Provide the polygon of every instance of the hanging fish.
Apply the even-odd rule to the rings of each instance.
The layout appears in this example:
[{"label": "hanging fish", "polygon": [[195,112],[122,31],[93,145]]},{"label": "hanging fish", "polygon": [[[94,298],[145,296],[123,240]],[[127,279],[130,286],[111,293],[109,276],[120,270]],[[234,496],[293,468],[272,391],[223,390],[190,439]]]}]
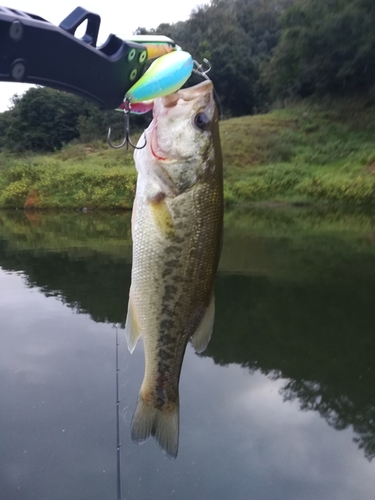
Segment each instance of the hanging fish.
[{"label": "hanging fish", "polygon": [[193,60],[191,54],[181,50],[168,53],[156,59],[145,73],[126,94],[125,98],[129,99],[132,105],[139,102],[151,100],[168,95],[180,89],[190,76],[193,69]]},{"label": "hanging fish", "polygon": [[145,374],[132,423],[132,440],[140,444],[152,435],[170,459],[177,457],[179,434],[179,393],[178,388],[181,368],[187,343],[190,339],[197,352],[204,351],[211,337],[214,318],[214,281],[220,255],[223,219],[223,192],[222,163],[217,109],[214,102],[212,82],[206,81],[198,85],[155,100],[153,121],[145,132],[148,144],[142,149],[136,150],[134,155],[138,176],[132,220],[133,253],[132,276],[125,332],[130,352],[134,350],[139,336],[143,335],[145,358]]}]

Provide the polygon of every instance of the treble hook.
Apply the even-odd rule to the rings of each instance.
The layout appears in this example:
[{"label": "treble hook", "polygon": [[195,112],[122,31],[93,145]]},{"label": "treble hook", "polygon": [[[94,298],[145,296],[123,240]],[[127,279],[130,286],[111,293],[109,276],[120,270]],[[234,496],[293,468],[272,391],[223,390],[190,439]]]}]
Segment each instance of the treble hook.
[{"label": "treble hook", "polygon": [[[197,74],[209,81],[211,81],[207,74],[211,69],[212,68],[210,63],[205,57],[202,64],[199,64],[196,60],[192,61],[194,62],[194,67],[192,71],[196,74]],[[217,104],[219,119],[221,118],[222,114],[222,107],[221,103],[220,98],[215,89],[215,87],[213,90],[216,104]]]},{"label": "treble hook", "polygon": [[131,108],[130,98],[125,98],[124,103],[124,138],[121,144],[117,145],[113,144],[111,140],[111,128],[109,128],[107,137],[107,141],[110,147],[114,149],[119,149],[125,146],[128,151],[129,145],[136,149],[142,149],[147,145],[146,135],[142,146],[138,146],[133,144],[130,138],[130,131],[129,116]]},{"label": "treble hook", "polygon": [[[207,75],[207,74],[211,69],[211,65],[209,61],[205,58],[204,57],[202,65],[201,63],[200,65],[196,60],[193,61],[195,66],[192,71],[196,74],[200,75],[201,76],[207,80],[211,80],[210,79]],[[206,65],[206,67],[203,66]]]}]

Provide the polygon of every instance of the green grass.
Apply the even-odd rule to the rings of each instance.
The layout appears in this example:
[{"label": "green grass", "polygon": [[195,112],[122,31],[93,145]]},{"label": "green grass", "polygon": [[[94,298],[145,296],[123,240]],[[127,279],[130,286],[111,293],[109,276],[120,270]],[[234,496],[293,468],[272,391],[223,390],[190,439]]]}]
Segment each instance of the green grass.
[{"label": "green grass", "polygon": [[70,209],[74,208],[131,209],[135,191],[136,175],[131,154],[124,151],[109,151],[107,146],[101,143],[84,146],[79,144],[68,146],[58,153],[47,155],[39,155],[9,159],[2,166],[0,178],[0,207],[7,208]]},{"label": "green grass", "polygon": [[222,123],[221,132],[225,169],[225,196],[227,203],[266,201],[313,202],[337,202],[361,205],[372,205],[375,199],[375,105],[365,100],[342,100],[335,102],[324,102],[305,101],[281,110],[276,110],[266,115],[236,118]]},{"label": "green grass", "polygon": [[[234,118],[221,122],[221,135],[224,164],[224,195],[227,206],[258,202],[272,202],[335,203],[359,206],[373,206],[375,198],[375,103],[365,99],[342,100],[334,101],[305,101],[262,115]],[[33,155],[18,157],[0,152],[0,207],[17,208],[64,208],[127,209],[131,207],[134,194],[136,176],[131,151],[113,150],[103,143],[99,142],[94,144],[74,144],[66,146],[61,152],[47,155]]]}]

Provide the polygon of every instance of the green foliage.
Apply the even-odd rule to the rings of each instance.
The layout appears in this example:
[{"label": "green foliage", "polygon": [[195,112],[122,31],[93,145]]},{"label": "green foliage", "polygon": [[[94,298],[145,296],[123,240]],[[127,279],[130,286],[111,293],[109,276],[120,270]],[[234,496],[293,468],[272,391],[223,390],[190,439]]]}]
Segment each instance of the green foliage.
[{"label": "green foliage", "polygon": [[285,12],[282,19],[283,27],[281,38],[270,64],[263,68],[265,79],[270,85],[274,96],[299,94],[305,96],[317,91],[322,93],[350,91],[360,88],[369,88],[374,85],[375,73],[375,32],[373,28],[375,20],[375,3],[367,0],[308,0],[298,2]]},{"label": "green foliage", "polygon": [[60,154],[33,157],[28,159],[15,159],[12,165],[4,169],[0,178],[0,207],[17,208],[74,208],[127,209],[131,208],[135,192],[136,175],[132,163],[131,156],[124,154],[120,155],[112,154],[108,161],[103,161],[103,153],[109,150],[103,147],[97,151],[89,153],[81,144],[64,149]]},{"label": "green foliage", "polygon": [[12,121],[12,115],[11,111],[6,111],[2,113],[0,113],[0,149],[3,149],[7,144],[6,135]]},{"label": "green foliage", "polygon": [[[4,113],[0,113],[0,149],[19,153],[27,151],[40,152],[50,152],[61,149],[64,145],[78,140],[82,142],[102,141],[106,138],[109,126],[111,129],[111,136],[114,141],[121,141],[124,133],[123,114],[118,112],[99,109],[96,105],[90,103],[74,95],[47,88],[38,87],[29,89],[22,97],[14,96],[12,109]],[[148,125],[149,119],[135,116],[131,118],[132,130],[138,130]]]},{"label": "green foliage", "polygon": [[224,113],[228,116],[238,116],[252,113],[269,107],[273,100],[298,94],[304,96],[317,92],[325,94],[329,92],[349,92],[373,87],[375,79],[375,4],[370,0],[280,0],[212,0],[209,4],[196,8],[187,21],[170,25],[164,23],[150,33],[164,34],[171,37],[199,61],[207,57],[213,66],[212,77],[221,101]]},{"label": "green foliage", "polygon": [[373,206],[375,201],[375,180],[373,176],[361,176],[355,177],[348,175],[324,175],[317,177],[315,176],[310,179],[304,180],[298,187],[299,192],[312,198],[344,203],[354,203],[360,205],[364,205]]},{"label": "green foliage", "polygon": [[300,183],[304,179],[306,175],[304,171],[285,165],[281,164],[276,166],[271,166],[260,168],[255,168],[248,172],[247,178],[233,183],[232,190],[236,199],[247,201],[254,201],[262,199],[273,199],[278,195],[287,193]]},{"label": "green foliage", "polygon": [[221,129],[225,181],[224,192],[227,205],[244,202],[275,201],[310,202],[327,202],[357,204],[370,206],[374,204],[375,143],[372,125],[375,119],[375,109],[368,106],[367,101],[356,101],[340,100],[317,104],[313,100],[290,108],[252,117],[242,117],[222,122]]},{"label": "green foliage", "polygon": [[[280,13],[291,2],[275,0],[230,0],[214,1],[208,4],[196,8],[186,22],[181,22],[171,25],[165,23],[150,32],[169,36],[201,62],[206,57],[212,65],[213,69],[211,75],[225,114],[233,116],[238,116],[251,113],[265,105],[267,101],[267,89],[259,81],[260,65],[269,59],[280,35]],[[147,30],[141,29],[143,33]]]},{"label": "green foliage", "polygon": [[29,89],[21,98],[17,100],[14,106],[7,116],[8,124],[3,141],[3,145],[15,151],[31,150],[36,151],[52,151],[60,148],[64,144],[78,137],[78,117],[86,112],[88,104],[83,100],[73,95],[51,89],[39,87]]},{"label": "green foliage", "polygon": [[[375,146],[373,126],[375,119],[375,106],[370,106],[367,100],[351,100],[345,99],[336,101],[306,100],[287,109],[276,110],[268,114],[235,118],[221,122],[221,134],[224,163],[224,197],[227,205],[258,202],[327,202],[374,206],[375,163]],[[15,157],[5,153],[0,153],[0,202],[0,207],[29,208],[131,208],[135,184],[135,173],[131,151],[112,150],[105,143],[97,141],[85,145],[77,142],[64,146],[60,152],[44,155]]]}]

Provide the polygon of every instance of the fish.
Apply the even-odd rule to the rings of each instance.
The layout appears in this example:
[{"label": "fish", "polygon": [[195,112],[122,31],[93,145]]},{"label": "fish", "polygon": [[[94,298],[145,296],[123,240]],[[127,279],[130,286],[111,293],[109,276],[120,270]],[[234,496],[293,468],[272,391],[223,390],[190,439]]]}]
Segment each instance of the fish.
[{"label": "fish", "polygon": [[[223,223],[223,173],[218,114],[214,98],[212,82],[208,81],[154,100],[153,120],[145,132],[147,140],[146,148],[135,150],[134,158],[138,175],[132,218],[133,259],[125,333],[129,350],[133,352],[139,337],[143,338],[145,361],[145,373],[131,427],[131,439],[140,445],[152,435],[167,456],[172,459],[177,457],[179,440],[179,380],[185,351],[189,339],[198,354],[205,350],[211,337],[215,313],[214,282],[221,252]],[[139,145],[145,140],[141,136]]]}]

